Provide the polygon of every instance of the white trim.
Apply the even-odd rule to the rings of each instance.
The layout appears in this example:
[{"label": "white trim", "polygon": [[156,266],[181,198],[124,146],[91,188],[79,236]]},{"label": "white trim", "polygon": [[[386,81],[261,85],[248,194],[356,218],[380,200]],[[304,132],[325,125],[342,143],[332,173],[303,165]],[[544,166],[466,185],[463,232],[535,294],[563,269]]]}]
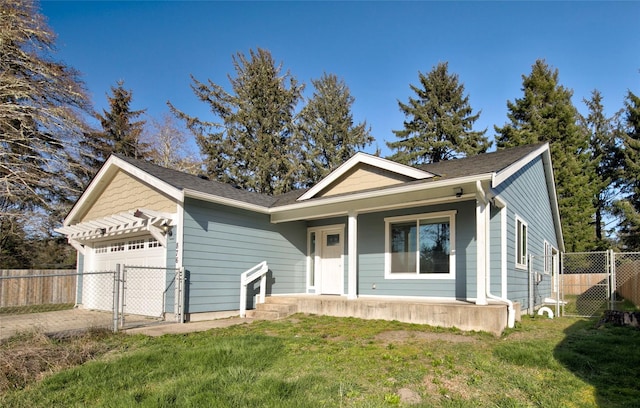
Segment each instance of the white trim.
[{"label": "white trim", "polygon": [[[521,218],[517,215],[515,215],[515,233],[514,237],[515,245],[515,264],[516,268],[521,269],[527,269],[528,249],[529,244],[528,235],[528,223]],[[524,236],[522,236],[520,226],[524,226],[525,232]],[[524,238],[524,248],[522,248],[522,238]],[[519,258],[518,253],[522,251],[522,257]],[[522,259],[524,259],[524,263],[521,263]]]},{"label": "white trim", "polygon": [[553,167],[551,159],[551,154],[549,149],[543,154],[543,163],[544,165],[546,182],[550,197],[557,239],[561,252],[565,251],[562,227],[560,215],[554,176]]},{"label": "white trim", "polygon": [[375,156],[360,152],[358,152],[348,160],[333,171],[313,187],[298,198],[298,201],[303,201],[312,198],[327,187],[352,168],[360,164],[367,164],[372,166],[378,168],[419,180],[435,176],[431,173]]},{"label": "white trim", "polygon": [[[279,206],[268,210],[269,214],[274,214],[291,210],[305,208],[309,208],[331,204],[349,202],[359,200],[388,196],[392,196],[417,191],[430,190],[449,186],[456,187],[469,183],[474,183],[479,180],[480,181],[490,180],[493,173],[487,173],[483,174],[475,175],[416,184],[393,186],[379,190],[359,192],[342,196],[333,196],[318,198],[310,202],[299,202],[283,206]],[[458,199],[453,191],[451,193],[451,199]]]},{"label": "white trim", "polygon": [[212,194],[205,193],[190,189],[184,189],[183,193],[185,198],[187,197],[202,200],[208,202],[215,203],[223,205],[247,210],[264,214],[268,214],[271,212],[269,208],[264,206],[248,203],[238,200],[227,198]]},{"label": "white trim", "polygon": [[489,272],[489,259],[488,255],[489,247],[489,227],[490,223],[489,218],[489,208],[485,199],[484,192],[481,188],[480,183],[478,183],[478,195],[482,194],[482,199],[478,199],[475,206],[476,214],[476,301],[476,305],[488,305],[486,296],[488,285],[487,273]]},{"label": "white trim", "polygon": [[[323,254],[322,251],[323,241],[322,233],[329,231],[339,231],[342,249],[342,253],[340,261],[341,267],[341,289],[339,295],[344,295],[344,274],[345,270],[344,265],[345,250],[344,246],[345,224],[333,224],[329,225],[317,226],[307,228],[307,269],[306,273],[307,279],[306,285],[308,290],[313,289],[317,295],[322,295],[322,272],[321,263]],[[311,261],[309,255],[310,244],[309,239],[311,232],[316,233],[316,241],[314,265],[314,286],[309,286],[309,266]]]},{"label": "white trim", "polygon": [[[501,237],[500,248],[501,246],[501,298],[508,298],[508,289],[507,280],[508,276],[507,259],[507,230],[508,232],[507,224],[508,216],[507,207],[505,203],[501,200],[499,201],[503,204],[500,208]],[[497,201],[500,198],[495,197]]]},{"label": "white trim", "polygon": [[557,239],[561,252],[565,251],[562,228],[559,210],[559,205],[558,201],[550,149],[549,143],[544,143],[538,148],[519,160],[499,172],[494,174],[492,178],[492,188],[496,187],[521,169],[538,156],[542,155],[543,164],[545,172],[545,178],[546,184],[549,194]]},{"label": "white trim", "polygon": [[541,155],[546,151],[547,153],[549,150],[549,144],[545,143],[535,150],[531,152],[517,161],[513,163],[504,169],[496,173],[492,181],[492,187],[496,187],[504,181],[513,175],[537,157]]},{"label": "white trim", "polygon": [[[426,213],[384,218],[385,226],[385,265],[384,269],[385,275],[385,279],[393,280],[412,279],[455,280],[456,274],[456,241],[455,226],[457,210],[439,211],[438,212]],[[449,240],[450,244],[449,265],[449,273],[418,273],[419,261],[419,252],[416,251],[416,273],[391,273],[391,257],[390,226],[393,223],[405,221],[416,221],[417,224],[420,220],[428,220],[443,219],[448,218],[450,228],[449,229],[450,235]]]},{"label": "white trim", "polygon": [[358,217],[357,212],[353,211],[348,214],[348,268],[348,289],[347,291],[348,299],[357,299],[357,277],[358,275],[357,270],[358,260],[357,239]]}]

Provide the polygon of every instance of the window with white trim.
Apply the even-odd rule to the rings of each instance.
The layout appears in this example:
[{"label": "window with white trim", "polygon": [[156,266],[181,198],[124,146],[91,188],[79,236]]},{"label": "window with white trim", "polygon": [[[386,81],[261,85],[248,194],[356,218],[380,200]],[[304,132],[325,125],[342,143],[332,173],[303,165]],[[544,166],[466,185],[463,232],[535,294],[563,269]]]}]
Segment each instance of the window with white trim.
[{"label": "window with white trim", "polygon": [[527,249],[528,241],[528,224],[518,217],[516,217],[516,230],[515,234],[516,238],[516,267],[527,269],[527,255],[528,251]]},{"label": "window with white trim", "polygon": [[455,217],[456,211],[441,212],[389,218],[385,219],[386,246],[385,251],[385,278],[390,279],[441,278],[450,279],[455,277]]},{"label": "window with white trim", "polygon": [[555,247],[545,240],[544,243],[544,257],[545,255],[544,272],[546,274],[553,274],[555,271],[554,256],[558,254],[558,250]]}]

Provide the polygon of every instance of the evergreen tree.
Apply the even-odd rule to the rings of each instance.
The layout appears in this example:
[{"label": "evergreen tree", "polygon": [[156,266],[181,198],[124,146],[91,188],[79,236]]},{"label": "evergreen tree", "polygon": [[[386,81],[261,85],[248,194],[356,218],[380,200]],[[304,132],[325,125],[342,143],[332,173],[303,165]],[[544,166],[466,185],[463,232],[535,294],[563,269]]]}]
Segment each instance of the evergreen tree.
[{"label": "evergreen tree", "polygon": [[91,110],[84,86],[76,71],[53,58],[55,47],[55,35],[47,25],[35,2],[31,0],[3,0],[0,5],[0,257],[5,257],[9,240],[15,243],[23,240],[38,226],[33,223],[37,216],[45,216],[55,208],[66,208],[81,192],[81,182],[74,177],[78,168],[78,148],[86,128],[83,115]]},{"label": "evergreen tree", "polygon": [[426,75],[419,72],[420,86],[409,85],[418,98],[410,97],[408,103],[398,102],[400,109],[405,115],[404,129],[392,131],[399,140],[386,143],[389,148],[395,151],[390,159],[404,164],[413,165],[440,161],[463,156],[467,156],[485,152],[492,145],[485,136],[486,130],[479,132],[471,130],[480,113],[473,114],[469,101],[469,97],[464,95],[464,85],[459,82],[457,75],[448,73],[448,63],[440,63]]},{"label": "evergreen tree", "polygon": [[621,215],[620,234],[621,240],[628,250],[640,251],[640,97],[629,91],[625,101],[625,131],[622,136],[623,138],[623,151],[622,173],[623,192],[626,197],[615,204],[619,215]]},{"label": "evergreen tree", "polygon": [[373,142],[373,138],[370,133],[370,129],[365,122],[354,125],[351,107],[355,100],[346,84],[334,74],[325,74],[319,79],[311,81],[315,90],[312,97],[300,113],[298,123],[298,130],[303,145],[302,156],[304,171],[301,182],[306,186],[311,186],[347,160],[359,150]]},{"label": "evergreen tree", "polygon": [[589,136],[591,161],[595,167],[596,177],[592,186],[597,190],[594,198],[595,214],[595,233],[598,249],[609,249],[610,244],[603,233],[604,224],[606,216],[611,213],[613,200],[616,194],[616,186],[619,178],[620,158],[620,144],[617,127],[620,112],[611,117],[606,117],[602,100],[602,96],[598,90],[594,90],[589,100],[583,100],[588,109],[588,116],[581,118],[582,126]]},{"label": "evergreen tree", "polygon": [[595,232],[592,226],[595,214],[594,199],[597,189],[593,182],[596,178],[594,166],[590,159],[588,148],[589,140],[588,136],[578,125],[579,114],[571,102],[572,92],[558,84],[558,70],[552,70],[544,60],[537,60],[533,66],[531,74],[523,77],[523,98],[507,102],[509,123],[500,128],[495,125],[497,148],[503,148],[541,142],[549,142],[550,146],[565,244],[568,251],[582,251],[593,249],[595,245]]},{"label": "evergreen tree", "polygon": [[170,108],[180,118],[185,120],[188,128],[193,132],[205,160],[205,164],[209,176],[220,181],[231,183],[241,188],[267,194],[279,194],[292,190],[296,185],[296,180],[300,172],[300,145],[295,137],[294,120],[294,110],[301,97],[302,87],[288,71],[283,74],[281,65],[276,65],[269,51],[260,49],[250,51],[249,57],[241,53],[236,54],[232,59],[236,77],[229,77],[233,93],[228,93],[224,88],[210,80],[205,84],[192,77],[192,90],[199,99],[208,104],[217,122],[204,121],[181,112],[169,103]]},{"label": "evergreen tree", "polygon": [[92,134],[90,147],[93,159],[93,167],[96,171],[112,153],[116,153],[128,157],[139,159],[146,159],[149,154],[149,146],[141,141],[141,137],[145,124],[145,120],[137,120],[146,110],[130,110],[133,96],[132,91],[124,88],[124,81],[120,80],[115,87],[111,86],[111,96],[107,95],[109,106],[109,111],[103,109],[103,114],[96,114],[96,118],[100,121],[103,130]]}]

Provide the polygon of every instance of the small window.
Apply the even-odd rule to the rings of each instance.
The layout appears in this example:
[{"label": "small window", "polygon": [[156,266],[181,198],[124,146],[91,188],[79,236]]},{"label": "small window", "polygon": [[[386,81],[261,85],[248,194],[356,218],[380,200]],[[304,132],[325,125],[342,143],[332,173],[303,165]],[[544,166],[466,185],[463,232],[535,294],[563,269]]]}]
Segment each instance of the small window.
[{"label": "small window", "polygon": [[545,260],[544,265],[544,274],[554,274],[554,256],[558,254],[558,250],[546,241],[544,243],[544,256]]},{"label": "small window", "polygon": [[132,250],[143,249],[144,247],[144,240],[142,239],[138,239],[140,240],[133,240],[128,242],[128,250]]},{"label": "small window", "polygon": [[160,247],[160,243],[156,239],[150,238],[148,241],[148,248],[153,248]]},{"label": "small window", "polygon": [[516,267],[523,268],[527,269],[528,239],[528,227],[526,223],[522,220],[516,216]]},{"label": "small window", "polygon": [[125,251],[125,243],[123,242],[119,242],[111,245],[110,250],[110,252],[118,252]]},{"label": "small window", "polygon": [[328,234],[326,237],[326,246],[336,246],[340,244],[340,235],[338,234]]}]

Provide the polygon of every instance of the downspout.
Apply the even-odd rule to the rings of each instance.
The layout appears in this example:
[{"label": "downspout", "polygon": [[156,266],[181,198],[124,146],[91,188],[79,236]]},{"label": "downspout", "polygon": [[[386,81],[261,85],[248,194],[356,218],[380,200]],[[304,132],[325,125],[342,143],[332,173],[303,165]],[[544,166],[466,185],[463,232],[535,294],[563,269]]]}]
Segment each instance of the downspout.
[{"label": "downspout", "polygon": [[[486,236],[486,251],[485,260],[486,264],[485,271],[486,275],[485,279],[486,297],[489,299],[505,303],[508,309],[508,318],[507,325],[509,329],[515,327],[515,312],[513,302],[505,296],[498,296],[491,293],[491,284],[490,277],[491,273],[490,262],[490,231],[490,206],[494,205],[501,210],[501,225],[505,225],[506,221],[506,203],[498,197],[494,195],[490,195],[486,193],[480,181],[476,181],[476,186],[478,199],[482,200],[486,206],[485,214],[486,218],[485,222],[486,226],[485,232]],[[503,243],[505,239],[504,228],[501,232],[501,239]],[[504,275],[501,285],[506,288],[506,280]],[[506,256],[505,251],[502,251],[502,257]],[[504,265],[505,259],[500,261]]]}]

